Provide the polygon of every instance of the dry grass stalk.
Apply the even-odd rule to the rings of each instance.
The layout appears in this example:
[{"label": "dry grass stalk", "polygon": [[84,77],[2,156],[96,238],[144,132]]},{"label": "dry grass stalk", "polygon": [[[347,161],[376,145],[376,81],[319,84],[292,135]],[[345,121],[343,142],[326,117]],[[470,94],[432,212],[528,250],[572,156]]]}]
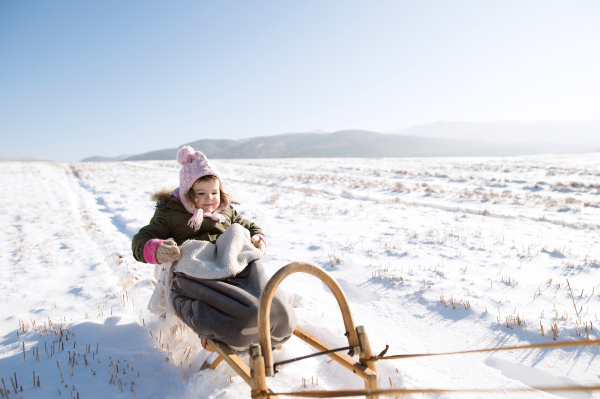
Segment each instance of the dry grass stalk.
[{"label": "dry grass stalk", "polygon": [[579,312],[577,311],[573,295],[572,290],[569,283],[568,279],[566,279],[569,289],[573,304],[574,308],[576,312],[577,317],[579,317]]},{"label": "dry grass stalk", "polygon": [[64,383],[64,381],[61,370],[60,371],[60,367],[58,361],[56,361],[57,366],[59,371],[59,373],[61,377],[61,381]]}]

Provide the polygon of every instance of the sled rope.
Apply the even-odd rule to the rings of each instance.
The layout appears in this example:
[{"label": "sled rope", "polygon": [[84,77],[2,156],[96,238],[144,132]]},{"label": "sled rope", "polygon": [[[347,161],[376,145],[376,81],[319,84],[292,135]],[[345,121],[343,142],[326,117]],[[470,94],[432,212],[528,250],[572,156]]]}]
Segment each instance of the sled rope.
[{"label": "sled rope", "polygon": [[351,345],[350,346],[345,347],[334,349],[318,352],[308,355],[290,359],[281,361],[279,362],[275,362],[273,366],[274,366],[275,370],[277,366],[283,365],[310,358],[328,354],[352,349]]},{"label": "sled rope", "polygon": [[[538,391],[550,392],[565,392],[600,391],[600,385],[583,386],[579,385],[571,385],[567,386],[532,386],[525,388],[479,388],[457,389],[435,389],[431,388],[423,389],[374,389],[352,390],[326,390],[295,392],[270,392],[263,390],[252,390],[252,399],[264,399],[282,396],[291,396],[305,398],[332,398],[364,396],[369,397],[377,397],[381,395],[432,394],[452,393],[459,394],[503,394],[530,393]],[[395,355],[388,356],[384,355],[388,348],[378,356],[372,356],[365,360],[371,361],[401,359],[405,358],[463,354],[515,350],[538,349],[548,349],[566,347],[600,345],[600,339],[581,341],[564,341],[515,346],[440,353]],[[306,356],[274,364],[283,364],[319,355],[317,353]],[[339,348],[320,353],[322,354],[340,351],[348,348]]]},{"label": "sled rope", "polygon": [[516,393],[529,393],[541,390],[546,392],[577,391],[600,391],[600,385],[587,386],[571,385],[572,386],[554,387],[543,387],[515,388],[493,388],[471,389],[391,389],[369,390],[340,390],[332,391],[322,390],[318,391],[288,392],[271,393],[265,392],[259,392],[251,398],[268,398],[274,396],[291,396],[309,398],[327,398],[350,397],[373,395],[393,395],[416,394],[467,393],[505,394]]},{"label": "sled rope", "polygon": [[[551,392],[570,391],[574,392],[581,391],[600,391],[600,385],[587,386],[571,385],[572,386],[549,387],[537,386],[525,388],[509,388],[455,389],[390,389],[368,390],[347,390],[325,391],[285,392],[277,393],[257,392],[253,399],[268,398],[275,396],[292,396],[310,398],[327,398],[352,397],[374,395],[396,395],[413,394],[470,393],[502,394],[519,393],[528,393],[540,390],[547,392]],[[389,360],[416,357],[450,355],[489,352],[512,350],[537,349],[545,349],[565,347],[600,345],[600,339],[595,340],[579,341],[565,341],[526,345],[483,349],[453,352],[425,354],[416,354],[381,356],[373,356],[368,360]]]},{"label": "sled rope", "polygon": [[525,349],[546,349],[564,347],[566,347],[600,345],[600,339],[595,340],[579,341],[564,341],[545,343],[515,346],[491,348],[472,350],[440,353],[422,354],[409,354],[401,355],[379,356],[375,356],[369,359],[374,361],[383,360],[388,360],[421,357],[432,356],[453,355],[460,354],[477,353],[501,351]]}]

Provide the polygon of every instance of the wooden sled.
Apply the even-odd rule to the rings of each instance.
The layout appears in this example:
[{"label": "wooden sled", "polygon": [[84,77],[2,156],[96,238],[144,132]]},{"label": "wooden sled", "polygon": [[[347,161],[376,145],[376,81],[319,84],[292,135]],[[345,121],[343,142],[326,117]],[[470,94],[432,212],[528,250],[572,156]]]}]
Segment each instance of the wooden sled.
[{"label": "wooden sled", "polygon": [[[355,326],[352,314],[346,298],[341,288],[330,275],[321,269],[306,263],[294,262],[280,269],[269,281],[265,287],[260,299],[258,320],[259,344],[250,348],[249,367],[224,344],[213,340],[208,340],[208,345],[220,356],[210,364],[206,362],[202,365],[201,370],[209,368],[214,369],[224,360],[251,388],[251,398],[258,398],[277,397],[269,394],[273,392],[267,387],[266,378],[274,376],[276,365],[289,363],[306,358],[321,355],[326,355],[364,380],[366,391],[379,390],[375,361],[370,360],[373,356],[367,335],[363,326]],[[276,290],[282,281],[290,275],[299,272],[312,275],[320,279],[330,290],[336,299],[342,315],[348,341],[348,347],[336,349],[298,326],[293,334],[319,351],[315,354],[273,364],[270,328],[270,313],[271,303]],[[377,399],[379,395],[367,395],[367,399]],[[341,352],[347,350],[350,354],[345,354]],[[358,360],[351,357],[358,355]]]}]

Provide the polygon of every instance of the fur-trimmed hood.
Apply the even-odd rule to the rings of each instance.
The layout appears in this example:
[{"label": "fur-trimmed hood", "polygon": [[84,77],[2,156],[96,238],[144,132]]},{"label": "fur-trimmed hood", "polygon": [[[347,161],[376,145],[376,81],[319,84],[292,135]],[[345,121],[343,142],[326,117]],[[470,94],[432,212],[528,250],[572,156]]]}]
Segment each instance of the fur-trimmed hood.
[{"label": "fur-trimmed hood", "polygon": [[174,189],[172,188],[160,188],[155,191],[155,192],[151,194],[151,200],[155,202],[167,202],[173,197],[173,193]]}]

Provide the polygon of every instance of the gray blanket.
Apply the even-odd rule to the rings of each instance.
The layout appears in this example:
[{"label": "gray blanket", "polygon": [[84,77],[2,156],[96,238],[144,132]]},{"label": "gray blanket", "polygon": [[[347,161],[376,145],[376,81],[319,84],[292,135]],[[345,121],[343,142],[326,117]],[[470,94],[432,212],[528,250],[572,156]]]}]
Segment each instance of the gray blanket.
[{"label": "gray blanket", "polygon": [[[171,298],[173,307],[178,316],[199,335],[226,343],[233,351],[238,352],[244,351],[252,344],[259,344],[257,323],[259,299],[268,279],[260,260],[256,260],[247,265],[242,271],[234,276],[223,279],[203,279],[186,275],[176,271],[173,280],[173,289],[171,293]],[[278,289],[273,299],[271,309],[271,333],[274,346],[285,342],[292,334],[296,325],[296,318],[295,313],[282,291]]]}]

